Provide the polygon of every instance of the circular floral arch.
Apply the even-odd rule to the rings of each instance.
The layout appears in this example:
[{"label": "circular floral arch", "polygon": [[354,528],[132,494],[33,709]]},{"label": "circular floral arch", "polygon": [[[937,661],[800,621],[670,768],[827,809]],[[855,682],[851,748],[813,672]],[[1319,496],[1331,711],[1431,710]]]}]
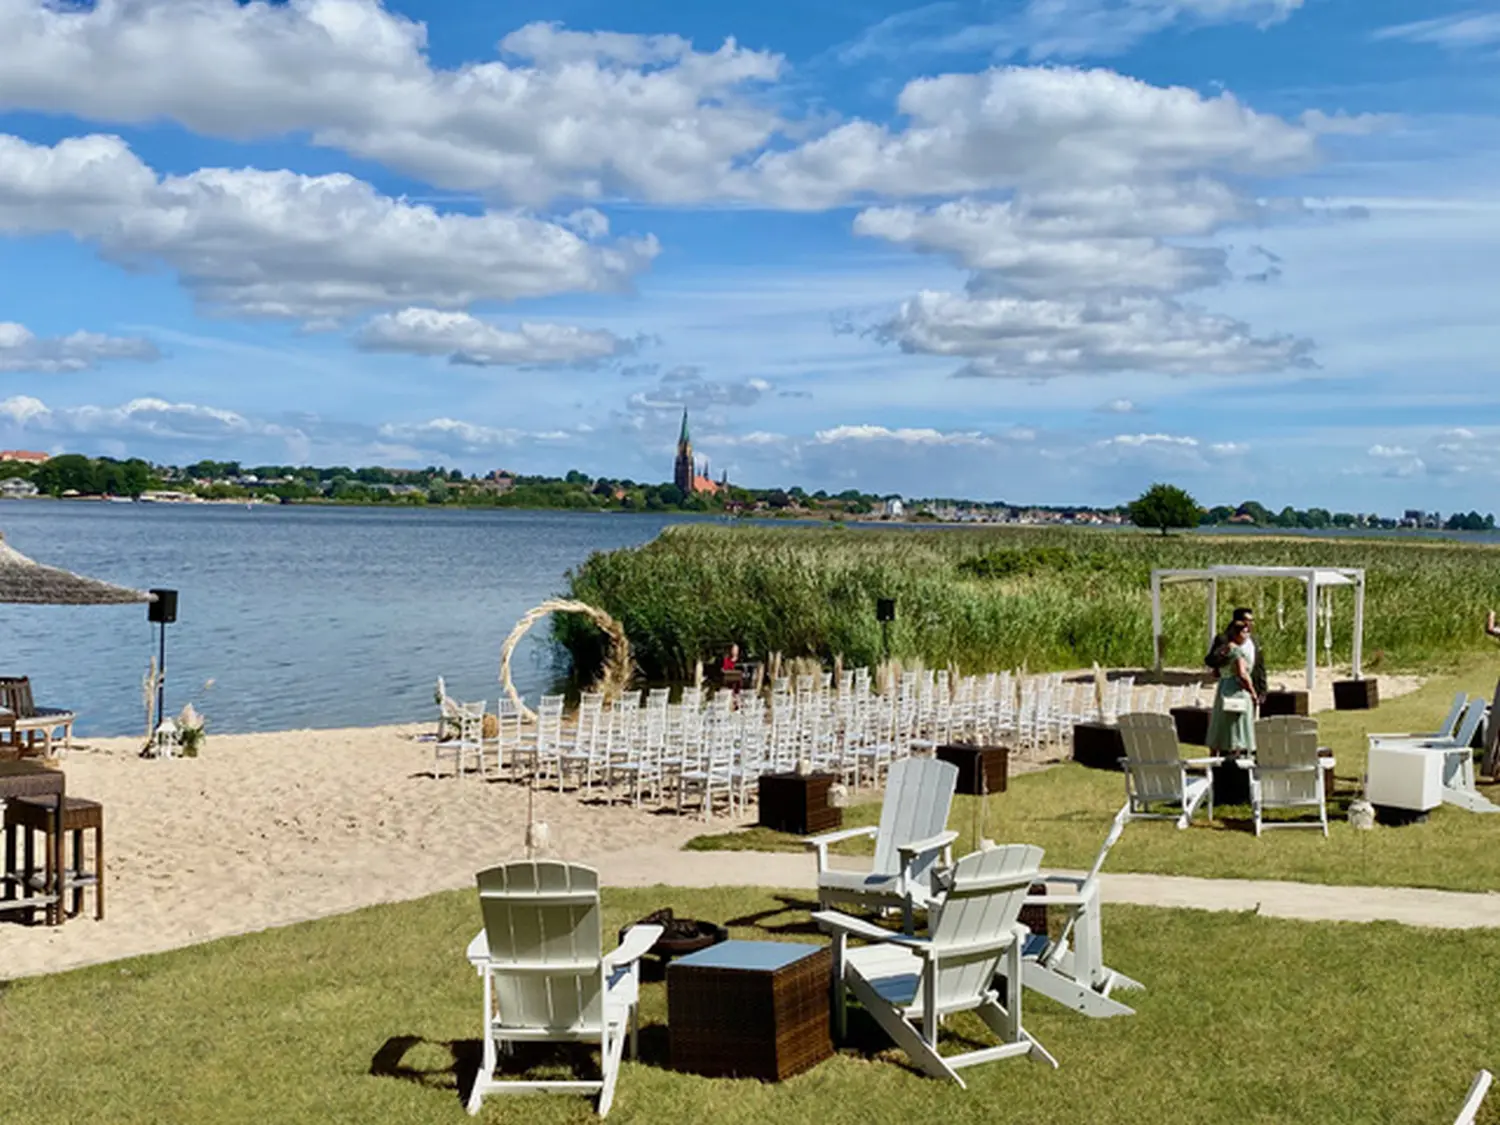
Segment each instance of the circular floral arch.
[{"label": "circular floral arch", "polygon": [[603,690],[609,699],[619,699],[628,685],[632,671],[631,648],[622,625],[607,613],[583,602],[565,599],[551,599],[537,606],[519,619],[502,646],[499,678],[505,693],[516,706],[523,720],[534,721],[537,716],[526,705],[514,686],[511,675],[511,662],[514,651],[522,638],[536,622],[554,613],[563,612],[576,613],[587,617],[610,637],[610,655],[593,690]]}]

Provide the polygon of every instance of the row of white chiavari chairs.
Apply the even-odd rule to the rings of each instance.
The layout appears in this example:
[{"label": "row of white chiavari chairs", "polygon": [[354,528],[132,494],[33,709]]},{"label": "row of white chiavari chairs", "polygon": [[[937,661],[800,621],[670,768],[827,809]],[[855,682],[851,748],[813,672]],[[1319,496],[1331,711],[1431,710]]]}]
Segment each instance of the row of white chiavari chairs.
[{"label": "row of white chiavari chairs", "polygon": [[951,742],[1012,745],[1020,754],[1043,758],[1067,740],[1075,722],[1112,720],[1120,713],[1145,710],[1161,712],[1201,702],[1201,685],[1136,685],[1130,675],[1103,681],[1066,681],[1060,673],[1022,674],[1010,671],[958,677],[946,670],[906,671],[884,684],[870,668],[856,668],[833,674],[775,678],[767,695],[686,687],[674,703],[667,687],[629,693],[612,702],[596,691],[583,693],[572,725],[564,725],[564,696],[541,695],[534,724],[524,724],[515,702],[501,698],[493,736],[474,721],[475,704],[457,704],[440,689],[443,719],[457,729],[462,746],[450,749],[460,774],[471,751],[480,774],[527,780],[564,790],[570,782],[581,792],[600,790],[639,806],[649,801],[710,817],[720,808],[735,817],[753,800],[760,775],[794,770],[804,763],[815,771],[832,773],[853,788],[878,786],[892,761]]}]

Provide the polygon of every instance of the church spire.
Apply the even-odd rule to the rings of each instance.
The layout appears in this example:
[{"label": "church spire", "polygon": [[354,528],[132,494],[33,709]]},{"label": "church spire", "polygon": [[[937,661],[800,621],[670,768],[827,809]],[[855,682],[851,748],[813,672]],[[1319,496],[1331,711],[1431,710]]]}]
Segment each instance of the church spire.
[{"label": "church spire", "polygon": [[684,409],[679,440],[679,445],[690,443],[690,438],[688,422],[688,411]]}]

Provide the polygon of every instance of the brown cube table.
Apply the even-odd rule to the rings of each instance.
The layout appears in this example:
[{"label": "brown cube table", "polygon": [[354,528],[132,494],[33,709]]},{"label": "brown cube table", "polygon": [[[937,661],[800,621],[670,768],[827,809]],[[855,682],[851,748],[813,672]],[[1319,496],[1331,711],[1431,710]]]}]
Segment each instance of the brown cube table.
[{"label": "brown cube table", "polygon": [[955,792],[968,795],[980,795],[1005,792],[1008,785],[1008,760],[1011,750],[1005,746],[980,746],[969,744],[948,744],[938,746],[934,752],[937,759],[956,765],[959,771]]},{"label": "brown cube table", "polygon": [[774,830],[799,835],[808,835],[836,830],[842,826],[842,809],[829,805],[829,789],[836,779],[833,774],[819,773],[804,775],[793,773],[763,774],[758,780],[758,824]]},{"label": "brown cube table", "polygon": [[1377,708],[1379,704],[1378,680],[1373,678],[1366,679],[1334,681],[1332,685],[1335,710],[1364,710]]},{"label": "brown cube table", "polygon": [[1179,743],[1198,746],[1206,746],[1207,731],[1212,712],[1210,708],[1198,706],[1171,707],[1170,713],[1174,723]]},{"label": "brown cube table", "polygon": [[1259,717],[1270,717],[1282,715],[1293,716],[1309,716],[1309,696],[1306,690],[1274,690],[1267,692],[1265,700],[1260,708]]},{"label": "brown cube table", "polygon": [[1120,759],[1126,756],[1123,740],[1118,727],[1107,724],[1090,722],[1075,724],[1073,730],[1073,759],[1086,767],[1121,771]]},{"label": "brown cube table", "polygon": [[831,949],[803,943],[730,940],[676,960],[667,969],[669,1053],[672,1069],[712,1077],[744,1077],[778,1082],[806,1070],[834,1054],[830,1035]]}]

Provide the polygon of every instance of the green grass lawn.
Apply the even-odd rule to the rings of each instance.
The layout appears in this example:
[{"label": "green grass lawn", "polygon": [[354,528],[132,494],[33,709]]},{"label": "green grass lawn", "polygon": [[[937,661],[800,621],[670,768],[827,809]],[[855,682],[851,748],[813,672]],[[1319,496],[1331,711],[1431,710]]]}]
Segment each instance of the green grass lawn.
[{"label": "green grass lawn", "polygon": [[[1149,987],[1134,996],[1136,1017],[1091,1021],[1027,994],[1026,1026],[1059,1058],[1060,1070],[1012,1059],[967,1070],[968,1092],[918,1076],[864,1019],[851,1022],[857,1045],[782,1085],[697,1078],[668,1070],[664,984],[644,986],[642,1061],[625,1064],[611,1121],[696,1123],[1041,1122],[1413,1123],[1450,1121],[1475,1071],[1495,1063],[1500,1010],[1492,1001],[1500,932],[1435,932],[1384,924],[1303,924],[1255,916],[1117,907],[1106,913],[1107,958]],[[466,1120],[460,1098],[477,1060],[480,987],[462,952],[480,923],[474,893],[456,892],[169,953],[14,983],[0,990],[0,1122],[52,1123],[171,1123],[456,1122]],[[729,922],[735,937],[812,941],[804,903],[769,891],[648,889],[606,892],[606,932],[663,904],[688,915]],[[482,1120],[544,1123],[592,1120],[590,1103],[579,1096],[488,1099]],[[1500,1122],[1500,1097],[1484,1119]]]},{"label": "green grass lawn", "polygon": [[[1372,711],[1330,712],[1319,714],[1321,741],[1334,750],[1340,789],[1330,806],[1331,837],[1312,830],[1276,831],[1254,837],[1248,806],[1216,806],[1214,822],[1207,823],[1202,812],[1186,832],[1165,821],[1133,822],[1109,857],[1107,870],[1226,878],[1275,879],[1347,885],[1400,885],[1470,891],[1500,890],[1500,815],[1479,815],[1444,805],[1423,824],[1358,832],[1343,819],[1349,801],[1358,795],[1366,757],[1367,732],[1429,729],[1443,718],[1457,689],[1490,697],[1497,668],[1493,660],[1431,681],[1416,693],[1393,700]],[[1123,775],[1068,764],[1014,779],[1008,792],[987,798],[984,835],[1001,842],[1025,842],[1045,847],[1047,865],[1057,867],[1087,867],[1124,799]],[[800,839],[758,828],[697,838],[686,845],[692,849],[751,848],[759,850],[802,850]],[[956,846],[959,855],[972,848],[979,798],[957,797],[949,826],[964,834]],[[880,803],[874,800],[845,809],[845,826],[877,823]],[[852,855],[873,850],[868,840],[838,846]],[[1500,787],[1481,786],[1499,804]],[[1185,746],[1188,756],[1207,752]]]}]

